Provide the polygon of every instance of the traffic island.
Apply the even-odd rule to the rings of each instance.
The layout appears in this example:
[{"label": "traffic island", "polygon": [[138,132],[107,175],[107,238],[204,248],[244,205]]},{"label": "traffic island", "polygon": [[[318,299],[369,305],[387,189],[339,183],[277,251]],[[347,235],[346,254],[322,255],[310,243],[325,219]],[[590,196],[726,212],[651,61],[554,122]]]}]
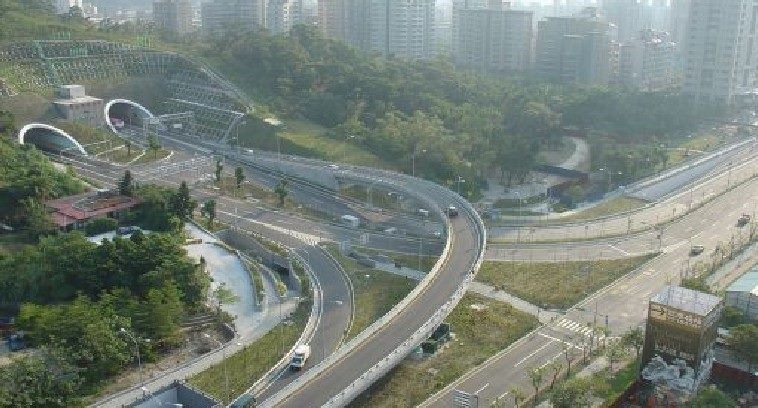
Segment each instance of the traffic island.
[{"label": "traffic island", "polygon": [[516,310],[508,304],[488,299],[480,295],[466,294],[445,321],[451,328],[451,341],[437,343],[436,351],[427,345],[426,349],[434,353],[412,354],[366,391],[356,398],[349,406],[355,407],[378,407],[417,406],[434,393],[440,390],[468,371],[502,350],[537,326],[537,321],[535,317]]},{"label": "traffic island", "polygon": [[565,309],[624,275],[640,267],[659,254],[651,254],[641,256],[610,260],[553,262],[512,262],[490,261],[484,262],[477,276],[477,280],[514,295],[544,309]]}]

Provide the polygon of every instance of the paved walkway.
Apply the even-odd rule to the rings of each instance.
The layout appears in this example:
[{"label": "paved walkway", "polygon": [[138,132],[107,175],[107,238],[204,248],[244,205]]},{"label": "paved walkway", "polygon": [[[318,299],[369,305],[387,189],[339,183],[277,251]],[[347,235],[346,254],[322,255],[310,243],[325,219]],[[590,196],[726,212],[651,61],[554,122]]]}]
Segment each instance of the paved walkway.
[{"label": "paved walkway", "polygon": [[496,300],[508,303],[516,309],[534,315],[536,315],[541,323],[549,323],[562,316],[561,314],[543,309],[524,300],[491,286],[474,280],[469,286],[468,291]]},{"label": "paved walkway", "polygon": [[720,290],[727,288],[732,282],[741,276],[758,263],[758,243],[754,243],[746,248],[738,255],[733,259],[722,266],[706,279],[707,283],[715,289]]},{"label": "paved walkway", "polygon": [[[514,199],[530,197],[546,192],[548,188],[559,183],[563,180],[559,177],[551,175],[538,175],[539,180],[508,188],[500,184],[500,179],[495,177],[488,178],[489,189],[483,192],[484,196],[482,201],[495,201],[499,199]],[[574,137],[566,137],[566,142],[574,145],[574,151],[564,162],[553,164],[559,167],[572,170],[586,170],[587,165],[589,158],[589,148],[587,142],[582,139]],[[533,209],[539,206],[532,206]],[[526,210],[531,207],[525,207]]]}]

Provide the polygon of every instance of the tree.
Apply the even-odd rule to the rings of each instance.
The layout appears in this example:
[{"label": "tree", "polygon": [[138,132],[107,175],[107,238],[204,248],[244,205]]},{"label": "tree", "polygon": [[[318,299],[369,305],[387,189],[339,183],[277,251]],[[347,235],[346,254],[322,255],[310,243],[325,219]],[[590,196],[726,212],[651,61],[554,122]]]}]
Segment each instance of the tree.
[{"label": "tree", "polygon": [[133,196],[134,192],[134,181],[130,170],[126,170],[122,178],[119,182],[119,194],[126,196]]},{"label": "tree", "polygon": [[235,174],[236,188],[240,190],[243,181],[245,180],[245,176],[243,168],[241,166],[237,166],[235,170]]},{"label": "tree", "polygon": [[566,359],[567,371],[566,375],[568,378],[571,374],[571,364],[573,357],[573,345],[571,344],[572,338],[569,336],[566,343],[563,344],[563,349],[564,355],[565,361]]},{"label": "tree", "polygon": [[208,224],[212,229],[214,221],[216,217],[216,200],[207,200],[203,205],[201,209],[201,213],[208,219]]},{"label": "tree", "polygon": [[0,371],[0,408],[31,407],[58,407],[62,408],[81,405],[77,397],[82,382],[75,367],[71,365],[60,351],[43,348],[29,356],[21,358],[6,366]]},{"label": "tree", "polygon": [[536,406],[537,401],[539,393],[539,389],[541,385],[544,378],[545,368],[543,367],[536,367],[529,371],[528,375],[534,388],[534,392],[533,405]]},{"label": "tree", "polygon": [[284,207],[285,202],[285,198],[286,198],[288,194],[288,190],[287,188],[288,184],[288,180],[284,177],[278,184],[275,188],[274,191],[278,198],[280,207]]},{"label": "tree", "polygon": [[25,215],[27,230],[30,236],[35,239],[48,234],[54,231],[55,226],[45,205],[36,199],[30,197],[23,200],[22,203],[23,211]]},{"label": "tree", "polygon": [[730,330],[729,344],[734,351],[737,357],[748,364],[748,371],[751,371],[754,364],[758,363],[758,324],[741,324],[734,327]]},{"label": "tree", "polygon": [[185,221],[192,218],[192,215],[197,205],[197,203],[191,198],[189,189],[186,181],[182,181],[177,192],[171,196],[171,206],[174,214],[182,220]]},{"label": "tree", "polygon": [[579,378],[573,378],[559,384],[550,394],[550,402],[554,408],[569,408],[586,407],[590,406],[590,392],[591,386],[587,379]]},{"label": "tree", "polygon": [[216,161],[215,172],[215,179],[217,183],[221,182],[221,180],[223,169],[222,159],[217,157]]},{"label": "tree", "polygon": [[615,362],[616,364],[620,359],[624,357],[625,350],[617,344],[614,344],[606,349],[606,353],[605,353],[609,363],[609,369],[612,373]]},{"label": "tree", "polygon": [[147,320],[144,331],[145,335],[152,339],[163,340],[169,343],[174,343],[179,339],[178,332],[184,313],[184,307],[181,301],[180,293],[176,285],[173,281],[166,281],[161,288],[150,289],[147,294],[142,310]]},{"label": "tree", "polygon": [[82,375],[90,383],[95,383],[110,375],[117,373],[132,359],[129,345],[117,334],[120,327],[130,328],[129,319],[118,315],[113,308],[93,302],[85,296],[81,295],[69,304],[47,306],[24,304],[21,308],[18,319],[19,327],[26,331],[34,345],[54,344],[53,348],[59,348],[67,353],[67,359],[77,366],[86,369]]},{"label": "tree", "polygon": [[730,408],[738,406],[734,400],[714,386],[710,386],[708,387],[704,387],[698,391],[697,395],[685,405],[690,408]]},{"label": "tree", "polygon": [[226,283],[222,282],[213,292],[213,297],[216,301],[218,311],[220,312],[222,305],[229,304],[233,304],[239,302],[239,297],[232,291],[226,287]]},{"label": "tree", "polygon": [[521,402],[524,401],[525,397],[524,393],[519,388],[515,387],[514,387],[509,390],[509,391],[514,401],[514,407],[518,407]]},{"label": "tree", "polygon": [[153,153],[154,158],[157,158],[157,154],[158,150],[162,147],[159,141],[156,136],[152,133],[149,133],[147,141],[148,145],[148,149],[152,151]]},{"label": "tree", "polygon": [[554,386],[558,376],[560,373],[563,367],[562,363],[556,360],[554,360],[547,366],[551,372],[552,375],[550,385],[550,389],[552,390]]},{"label": "tree", "polygon": [[622,343],[626,345],[634,348],[635,352],[635,360],[639,360],[640,351],[644,343],[644,332],[639,326],[628,331],[622,338]]}]

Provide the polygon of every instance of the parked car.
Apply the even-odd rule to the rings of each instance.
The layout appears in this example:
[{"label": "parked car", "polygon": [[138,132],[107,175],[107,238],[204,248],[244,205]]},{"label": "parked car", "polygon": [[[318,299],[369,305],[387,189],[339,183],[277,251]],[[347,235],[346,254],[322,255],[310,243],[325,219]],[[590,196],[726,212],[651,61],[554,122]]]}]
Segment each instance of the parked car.
[{"label": "parked car", "polygon": [[122,226],[124,227],[119,227],[116,231],[117,236],[118,235],[127,235],[132,234],[139,230],[140,230],[140,228],[136,226]]}]

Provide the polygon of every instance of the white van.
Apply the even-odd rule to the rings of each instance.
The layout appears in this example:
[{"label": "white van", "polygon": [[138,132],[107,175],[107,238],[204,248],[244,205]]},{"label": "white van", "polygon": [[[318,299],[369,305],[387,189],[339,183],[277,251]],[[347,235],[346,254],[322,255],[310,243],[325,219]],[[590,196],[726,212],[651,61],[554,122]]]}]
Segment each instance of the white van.
[{"label": "white van", "polygon": [[360,225],[360,221],[357,217],[350,215],[345,215],[341,216],[340,220],[342,224],[351,228],[358,228]]},{"label": "white van", "polygon": [[295,349],[291,360],[290,367],[293,370],[300,370],[304,367],[307,360],[310,354],[310,345],[298,345]]}]

